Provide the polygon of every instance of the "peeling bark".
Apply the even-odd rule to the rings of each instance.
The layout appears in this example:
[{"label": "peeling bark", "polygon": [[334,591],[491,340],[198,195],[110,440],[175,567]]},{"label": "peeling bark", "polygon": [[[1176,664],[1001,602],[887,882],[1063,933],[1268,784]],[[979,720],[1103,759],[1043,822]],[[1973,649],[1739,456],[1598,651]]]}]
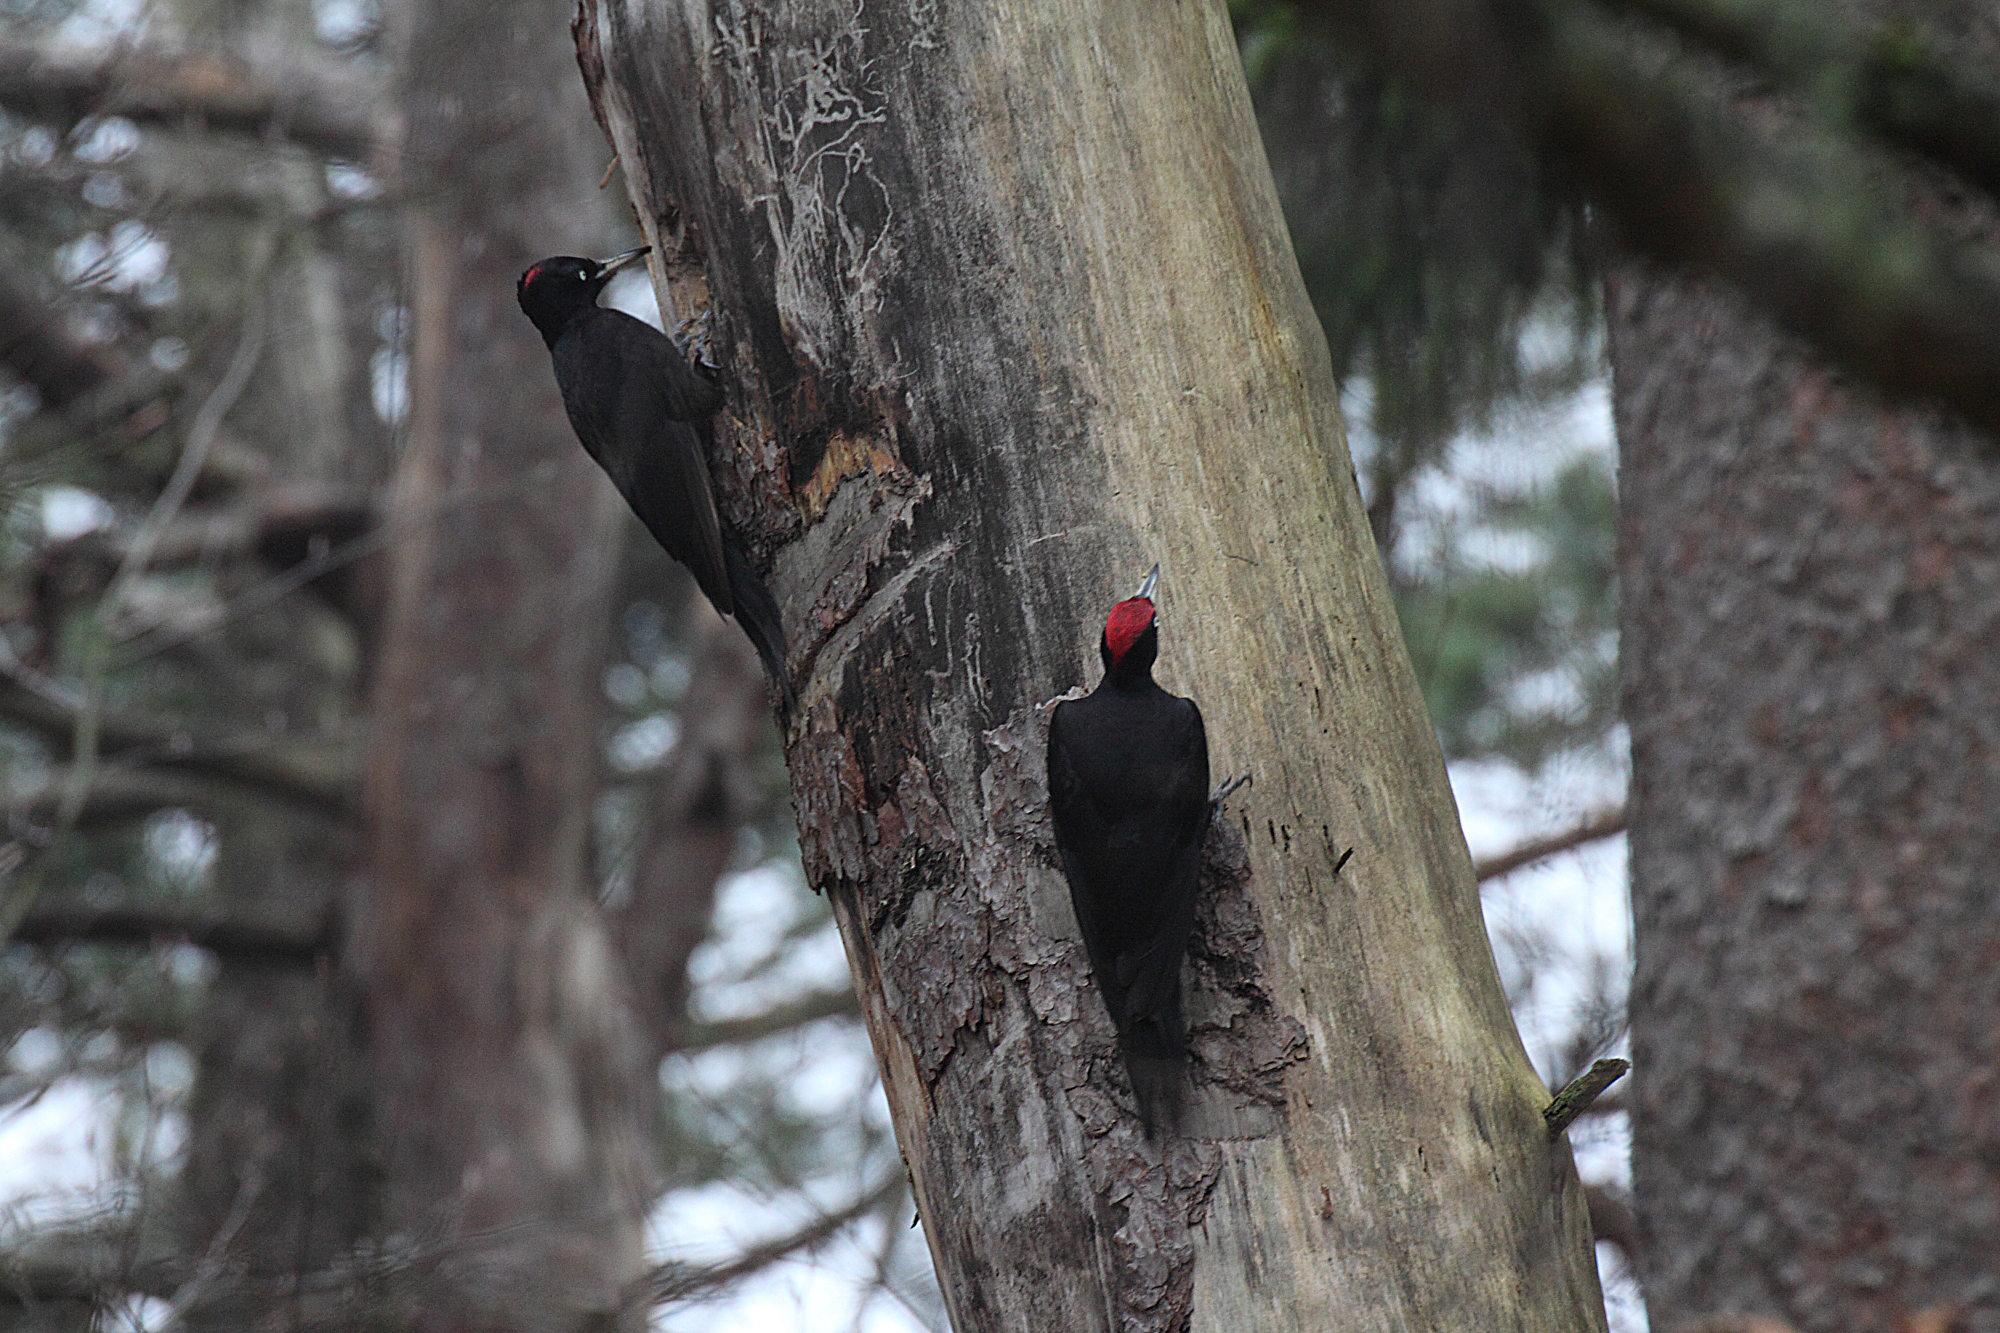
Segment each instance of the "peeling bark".
[{"label": "peeling bark", "polygon": [[[671,315],[714,309],[717,355],[734,390],[712,464],[728,517],[763,553],[786,614],[803,704],[787,743],[807,873],[835,908],[956,1330],[1597,1329],[1603,1321],[1583,1197],[1505,1007],[1438,750],[1411,674],[1347,460],[1326,353],[1289,250],[1221,6],[1006,4],[964,11],[809,2],[768,9],[700,0],[585,0],[574,27],[586,80],[621,160]],[[1194,1050],[1187,1132],[1146,1139],[1080,941],[1050,837],[1042,768],[1048,705],[1093,677],[1102,611],[1156,558],[1164,562],[1162,683],[1202,702],[1219,772],[1255,771],[1256,787],[1209,847],[1205,900],[1187,975]]]}]

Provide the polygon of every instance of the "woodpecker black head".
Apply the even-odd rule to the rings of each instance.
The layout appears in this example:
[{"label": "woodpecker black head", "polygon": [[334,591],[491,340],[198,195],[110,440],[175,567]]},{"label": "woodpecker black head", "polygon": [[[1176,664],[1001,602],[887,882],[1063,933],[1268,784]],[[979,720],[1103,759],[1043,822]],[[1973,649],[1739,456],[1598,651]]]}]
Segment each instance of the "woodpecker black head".
[{"label": "woodpecker black head", "polygon": [[1108,678],[1136,682],[1148,679],[1158,651],[1158,632],[1152,595],[1157,584],[1159,568],[1156,564],[1146,576],[1132,598],[1116,603],[1107,617],[1100,643],[1100,652]]},{"label": "woodpecker black head", "polygon": [[601,261],[565,255],[544,259],[525,270],[517,285],[517,300],[551,349],[566,327],[584,312],[595,307],[599,294],[612,277],[649,253],[651,247],[642,247]]}]

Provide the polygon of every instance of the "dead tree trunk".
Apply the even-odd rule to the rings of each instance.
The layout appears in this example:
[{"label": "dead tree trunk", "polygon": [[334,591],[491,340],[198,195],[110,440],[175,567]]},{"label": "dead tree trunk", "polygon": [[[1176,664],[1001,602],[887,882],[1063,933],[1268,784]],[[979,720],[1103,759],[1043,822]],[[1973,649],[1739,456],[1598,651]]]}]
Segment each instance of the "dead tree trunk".
[{"label": "dead tree trunk", "polygon": [[[713,306],[732,403],[716,468],[733,522],[770,556],[805,702],[787,744],[808,874],[834,899],[955,1329],[1590,1329],[1603,1322],[1584,1204],[1565,1146],[1549,1144],[1538,1112],[1547,1099],[1514,1033],[1489,950],[1443,767],[1408,665],[1344,447],[1327,356],[1290,255],[1222,5],[1107,4],[877,10],[841,1],[755,9],[730,3],[585,0],[578,49],[658,263],[668,309]],[[1217,835],[1189,981],[1199,1085],[1185,1136],[1144,1139],[1050,848],[1041,763],[1048,701],[1093,677],[1100,616],[1156,558],[1165,564],[1163,682],[1203,703],[1219,773],[1253,771],[1257,785]]]}]

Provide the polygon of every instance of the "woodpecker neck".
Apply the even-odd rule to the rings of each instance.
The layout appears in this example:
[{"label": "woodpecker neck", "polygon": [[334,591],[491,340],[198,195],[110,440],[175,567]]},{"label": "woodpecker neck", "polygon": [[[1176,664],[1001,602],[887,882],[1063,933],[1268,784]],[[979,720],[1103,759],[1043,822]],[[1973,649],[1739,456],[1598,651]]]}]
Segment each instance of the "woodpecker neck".
[{"label": "woodpecker neck", "polygon": [[1100,655],[1105,668],[1105,682],[1116,688],[1142,688],[1153,683],[1151,671],[1158,654],[1158,630],[1156,624],[1148,624],[1129,644],[1122,654],[1115,654],[1108,636],[1100,640]]},{"label": "woodpecker neck", "polygon": [[558,310],[546,312],[540,317],[530,314],[546,345],[552,350],[563,334],[582,319],[598,308],[595,297],[597,293],[594,289],[589,294],[589,299],[569,304]]}]

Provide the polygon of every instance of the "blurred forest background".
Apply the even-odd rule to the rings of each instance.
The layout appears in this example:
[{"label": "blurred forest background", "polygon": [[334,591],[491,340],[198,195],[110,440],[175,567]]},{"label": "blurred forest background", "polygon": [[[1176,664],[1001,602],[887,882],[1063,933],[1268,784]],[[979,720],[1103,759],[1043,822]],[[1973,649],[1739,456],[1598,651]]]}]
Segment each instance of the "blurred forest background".
[{"label": "blurred forest background", "polygon": [[[371,0],[0,0],[0,832],[0,1327],[238,1327],[282,1304],[292,1327],[330,1326],[392,1301],[411,1274],[455,1282],[444,1215],[563,1217],[562,1206],[413,1183],[449,1146],[532,1108],[451,1102],[446,1078],[508,1085],[556,1061],[573,1074],[597,1178],[630,1186],[632,1216],[580,1220],[578,1235],[645,1244],[659,1328],[941,1329],[943,1317],[830,915],[802,881],[781,762],[754,657],[606,493],[549,405],[546,360],[512,303],[513,275],[542,252],[610,253],[633,235],[597,185],[610,157],[585,108],[556,0],[382,10]],[[1426,95],[1422,54],[1310,22],[1291,6],[1242,0],[1237,32],[1299,259],[1340,373],[1359,480],[1485,882],[1488,922],[1531,1054],[1552,1086],[1625,1044],[1630,956],[1623,839],[1628,742],[1619,710],[1620,578],[1601,214],[1543,122]],[[514,868],[501,809],[451,767],[478,763],[479,728],[431,727],[429,699],[477,697],[489,677],[547,705],[549,744],[579,743],[588,769],[520,777],[580,851],[588,882],[509,880],[503,893],[543,935],[621,952],[635,991],[589,1016],[528,1017],[491,1051],[464,1035],[463,996],[426,989],[470,943],[414,920],[396,875],[443,839],[477,866]],[[1575,1131],[1615,1328],[1640,1329],[1623,1096],[1616,1091]],[[517,421],[524,442],[475,467],[451,452],[467,417],[443,386]],[[1769,122],[1811,121],[1763,79],[1703,71]],[[642,1104],[652,1143],[619,1145],[594,1106]],[[511,638],[553,581],[561,645]],[[1800,19],[1769,64],[1787,70],[1833,41]],[[370,1074],[369,1041],[397,1049],[401,1082]],[[394,809],[444,824],[398,844]],[[498,34],[473,56],[448,54],[470,28]],[[612,298],[658,318],[637,284]]]},{"label": "blurred forest background", "polygon": [[[384,15],[363,0],[240,4],[13,0],[1,31],[7,361],[4,700],[8,818],[4,995],[9,1210],[0,1244],[33,1324],[82,1326],[103,1282],[128,1284],[125,1320],[211,1322],[247,1269],[354,1269],[377,1164],[341,1158],[329,1077],[355,1077],[328,1026],[351,1020],[328,963],[360,858],[352,825],[382,614],[388,500],[409,411],[410,303],[400,192],[425,185],[382,168],[399,58]],[[1615,703],[1616,628],[1612,467],[1598,306],[1579,215],[1518,140],[1418,99],[1394,79],[1350,67],[1275,11],[1242,15],[1243,44],[1300,259],[1342,373],[1360,477],[1442,741],[1483,792],[1489,851],[1544,833],[1613,836],[1623,773]],[[683,837],[690,772],[729,766],[721,879],[668,889],[713,926],[675,945],[687,988],[671,994],[657,1127],[665,1174],[651,1224],[666,1326],[889,1327],[942,1327],[831,917],[799,874],[782,768],[751,660],[712,622],[684,574],[622,517],[598,700],[603,775],[590,801],[594,887],[605,902],[660,901],[635,887]],[[1623,907],[1616,856],[1594,858],[1546,905],[1525,890],[1489,910],[1544,1073],[1557,1084],[1620,1041]],[[529,238],[545,250],[621,248],[598,231]],[[1611,1146],[1592,1163],[1600,1187],[1620,1181],[1616,1130],[1590,1130]],[[748,695],[748,718],[719,738],[707,713]],[[562,7],[518,3],[522,16],[561,32]],[[658,319],[637,281],[611,298]],[[245,1165],[274,1156],[251,1198]],[[607,211],[591,182],[575,212]],[[571,84],[559,60],[535,71]]]}]

